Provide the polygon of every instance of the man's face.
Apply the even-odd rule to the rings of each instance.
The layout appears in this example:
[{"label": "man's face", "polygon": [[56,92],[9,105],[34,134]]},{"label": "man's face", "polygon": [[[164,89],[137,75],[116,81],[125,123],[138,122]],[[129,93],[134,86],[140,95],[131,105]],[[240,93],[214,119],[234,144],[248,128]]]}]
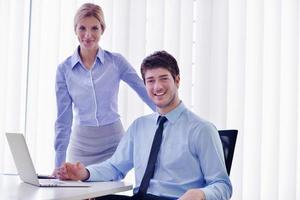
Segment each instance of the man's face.
[{"label": "man's face", "polygon": [[178,90],[180,79],[179,75],[175,77],[175,81],[173,78],[171,74],[167,69],[163,68],[157,68],[153,69],[150,69],[146,70],[145,75],[145,83],[148,95],[156,105],[160,114],[164,114],[170,111],[176,107],[180,101],[178,97]]}]

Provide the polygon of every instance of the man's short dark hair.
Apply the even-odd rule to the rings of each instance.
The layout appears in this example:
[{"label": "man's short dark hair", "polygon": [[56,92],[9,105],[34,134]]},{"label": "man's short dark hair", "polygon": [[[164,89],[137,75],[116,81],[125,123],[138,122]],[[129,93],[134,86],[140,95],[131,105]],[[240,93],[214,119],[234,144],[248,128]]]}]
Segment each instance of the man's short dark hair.
[{"label": "man's short dark hair", "polygon": [[174,80],[175,80],[175,77],[180,73],[178,65],[176,60],[172,55],[165,51],[157,51],[155,52],[144,59],[141,65],[141,71],[142,77],[145,84],[145,73],[148,69],[163,68],[168,70],[171,74]]}]

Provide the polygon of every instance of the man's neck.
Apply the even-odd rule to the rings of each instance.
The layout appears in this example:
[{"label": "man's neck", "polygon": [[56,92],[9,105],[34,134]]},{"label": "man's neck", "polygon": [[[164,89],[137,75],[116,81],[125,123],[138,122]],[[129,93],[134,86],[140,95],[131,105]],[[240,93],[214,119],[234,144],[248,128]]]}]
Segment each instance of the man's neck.
[{"label": "man's neck", "polygon": [[178,98],[177,100],[172,102],[172,104],[164,108],[161,108],[157,107],[157,111],[160,115],[164,115],[170,112],[176,108],[178,107],[178,106],[181,102],[182,101]]}]

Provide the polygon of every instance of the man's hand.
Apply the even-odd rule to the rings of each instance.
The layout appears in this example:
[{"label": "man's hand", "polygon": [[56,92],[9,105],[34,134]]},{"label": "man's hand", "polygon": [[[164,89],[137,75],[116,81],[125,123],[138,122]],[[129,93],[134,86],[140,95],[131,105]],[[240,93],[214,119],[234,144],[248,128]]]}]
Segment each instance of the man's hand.
[{"label": "man's hand", "polygon": [[52,174],[52,176],[53,176],[57,178],[58,178],[58,168],[55,168]]},{"label": "man's hand", "polygon": [[204,192],[200,189],[191,189],[189,190],[182,195],[179,199],[180,200],[205,200],[205,196]]},{"label": "man's hand", "polygon": [[57,177],[62,180],[84,180],[88,178],[89,174],[89,173],[83,164],[79,162],[78,162],[74,164],[70,163],[65,163],[60,167],[57,170],[56,177]]}]

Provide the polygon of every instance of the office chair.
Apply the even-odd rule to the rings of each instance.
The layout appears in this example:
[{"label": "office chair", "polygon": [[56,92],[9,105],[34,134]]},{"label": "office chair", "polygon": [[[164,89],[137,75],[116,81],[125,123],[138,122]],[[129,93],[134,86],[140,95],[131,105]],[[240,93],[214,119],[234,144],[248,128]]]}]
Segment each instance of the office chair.
[{"label": "office chair", "polygon": [[226,169],[229,176],[231,168],[233,158],[236,141],[238,132],[238,130],[218,130],[219,134],[222,144],[224,154]]}]

